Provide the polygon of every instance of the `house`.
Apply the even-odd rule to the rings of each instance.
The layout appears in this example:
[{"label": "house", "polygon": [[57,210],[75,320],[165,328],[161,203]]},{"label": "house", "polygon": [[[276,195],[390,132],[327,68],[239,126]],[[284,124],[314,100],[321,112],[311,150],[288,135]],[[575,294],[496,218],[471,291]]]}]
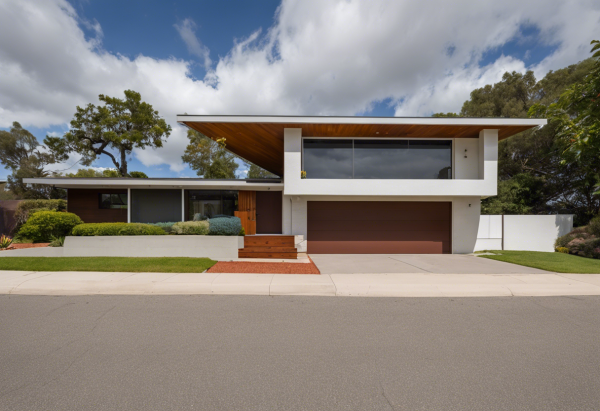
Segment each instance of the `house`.
[{"label": "house", "polygon": [[77,214],[86,222],[122,221],[137,222],[156,222],[190,220],[195,216],[223,214],[240,216],[248,234],[277,234],[303,236],[304,242],[297,244],[311,253],[473,253],[478,232],[481,198],[497,195],[498,141],[532,128],[546,124],[546,120],[533,119],[483,118],[421,118],[179,115],[178,122],[213,139],[225,137],[228,150],[281,177],[277,179],[245,180],[210,180],[190,178],[38,178],[26,179],[26,183],[51,184],[68,190],[68,210]]}]

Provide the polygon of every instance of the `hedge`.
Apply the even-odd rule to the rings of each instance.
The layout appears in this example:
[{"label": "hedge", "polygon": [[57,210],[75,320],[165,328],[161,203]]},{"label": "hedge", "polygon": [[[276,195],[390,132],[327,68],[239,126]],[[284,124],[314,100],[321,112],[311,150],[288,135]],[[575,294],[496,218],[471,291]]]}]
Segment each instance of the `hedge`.
[{"label": "hedge", "polygon": [[14,217],[18,225],[21,225],[25,223],[30,215],[37,211],[65,211],[67,207],[67,201],[60,199],[49,200],[41,199],[22,200],[17,206]]},{"label": "hedge", "polygon": [[175,222],[160,222],[156,223],[149,223],[149,224],[154,226],[159,227],[165,231],[166,233],[170,233],[173,232],[173,226],[177,223]]},{"label": "hedge", "polygon": [[240,218],[236,217],[220,217],[216,218],[208,219],[209,225],[209,230],[208,234],[211,235],[236,236],[240,234],[242,227]]},{"label": "hedge", "polygon": [[75,227],[72,232],[72,235],[77,236],[125,236],[148,235],[166,235],[166,232],[162,228],[148,224],[134,223],[87,223],[85,224],[81,224]]},{"label": "hedge", "polygon": [[172,227],[172,232],[179,235],[207,235],[209,232],[209,221],[187,221],[185,222],[179,222],[175,223]]},{"label": "hedge", "polygon": [[18,232],[18,237],[30,239],[34,242],[51,242],[54,238],[63,237],[70,234],[74,227],[82,224],[83,222],[78,216],[72,213],[52,211],[40,211],[30,216],[25,224],[21,226]]}]

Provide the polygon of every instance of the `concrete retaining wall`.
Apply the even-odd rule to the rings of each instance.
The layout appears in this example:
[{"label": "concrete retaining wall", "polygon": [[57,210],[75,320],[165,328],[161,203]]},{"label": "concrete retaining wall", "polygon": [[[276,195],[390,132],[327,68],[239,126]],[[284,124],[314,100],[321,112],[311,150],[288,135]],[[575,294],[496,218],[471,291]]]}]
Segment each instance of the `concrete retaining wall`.
[{"label": "concrete retaining wall", "polygon": [[573,215],[481,215],[475,251],[488,250],[516,250],[554,252],[554,243],[557,238],[570,232],[573,228]]},{"label": "concrete retaining wall", "polygon": [[238,249],[243,248],[244,237],[234,236],[207,236],[185,235],[169,235],[165,236],[114,236],[66,237],[62,256],[69,257],[101,256],[106,257],[205,257],[217,260],[228,260],[238,258]]}]

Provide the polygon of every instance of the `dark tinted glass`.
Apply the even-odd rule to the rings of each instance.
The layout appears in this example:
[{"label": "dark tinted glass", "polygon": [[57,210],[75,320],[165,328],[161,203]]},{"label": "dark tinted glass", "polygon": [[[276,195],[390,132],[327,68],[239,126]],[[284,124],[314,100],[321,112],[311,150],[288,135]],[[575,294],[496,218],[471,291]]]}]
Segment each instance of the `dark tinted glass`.
[{"label": "dark tinted glass", "polygon": [[409,151],[411,170],[409,179],[452,179],[451,171],[452,163],[452,142],[449,140],[427,140],[422,139],[418,140],[409,140]]},{"label": "dark tinted glass", "polygon": [[406,179],[411,178],[411,172],[412,164],[409,152],[409,144],[407,140],[354,140],[354,179]]},{"label": "dark tinted glass", "polygon": [[303,139],[304,146],[303,169],[307,174],[307,178],[314,179],[347,179],[352,178],[352,140],[341,140],[331,139],[327,140]]},{"label": "dark tinted glass", "polygon": [[100,208],[103,209],[122,209],[120,208],[127,209],[127,193],[123,194],[100,194]]},{"label": "dark tinted glass", "polygon": [[193,190],[188,192],[189,214],[188,218],[191,220],[203,220],[214,217],[218,215],[226,215],[233,216],[237,208],[238,191],[204,190]]}]

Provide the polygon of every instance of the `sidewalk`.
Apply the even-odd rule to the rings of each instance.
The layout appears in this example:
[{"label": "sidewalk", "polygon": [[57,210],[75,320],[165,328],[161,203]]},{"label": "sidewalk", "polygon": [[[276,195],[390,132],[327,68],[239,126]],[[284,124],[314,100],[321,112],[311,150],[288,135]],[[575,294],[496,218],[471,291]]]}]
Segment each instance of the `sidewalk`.
[{"label": "sidewalk", "polygon": [[600,274],[512,274],[508,275],[488,274],[410,274],[341,274],[319,275],[271,274],[219,274],[131,273],[87,272],[48,272],[0,271],[0,294],[41,295],[99,295],[104,294],[163,295],[217,294],[272,295],[357,296],[386,297],[455,297],[600,295]]}]

